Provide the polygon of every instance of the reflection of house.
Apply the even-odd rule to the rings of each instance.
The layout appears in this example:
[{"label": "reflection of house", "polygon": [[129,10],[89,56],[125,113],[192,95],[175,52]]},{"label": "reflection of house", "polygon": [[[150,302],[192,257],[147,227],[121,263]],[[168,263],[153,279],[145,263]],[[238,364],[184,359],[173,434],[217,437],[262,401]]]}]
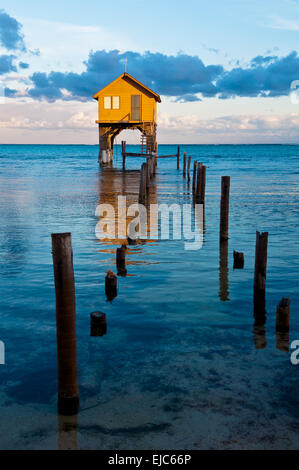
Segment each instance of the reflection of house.
[{"label": "reflection of house", "polygon": [[99,137],[100,152],[99,159],[102,163],[112,160],[113,156],[113,146],[115,137],[124,129],[137,129],[141,131],[142,135],[142,142],[145,143],[147,152],[156,151],[156,145],[157,107],[157,102],[161,102],[160,96],[131,76],[124,72],[122,75],[94,95],[94,99],[98,100],[98,115]]}]

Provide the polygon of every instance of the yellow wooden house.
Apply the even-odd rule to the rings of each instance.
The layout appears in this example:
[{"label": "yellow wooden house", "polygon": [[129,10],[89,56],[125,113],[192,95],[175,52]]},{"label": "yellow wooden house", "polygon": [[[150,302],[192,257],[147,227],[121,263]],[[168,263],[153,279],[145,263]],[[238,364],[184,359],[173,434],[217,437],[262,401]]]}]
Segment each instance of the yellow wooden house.
[{"label": "yellow wooden house", "polygon": [[92,97],[98,101],[98,118],[96,122],[99,128],[99,144],[100,148],[99,161],[105,163],[112,160],[113,154],[114,138],[124,129],[138,129],[142,135],[141,143],[146,152],[155,152],[157,148],[156,138],[157,118],[157,102],[161,102],[160,96],[127,73],[123,74],[98,92]]}]

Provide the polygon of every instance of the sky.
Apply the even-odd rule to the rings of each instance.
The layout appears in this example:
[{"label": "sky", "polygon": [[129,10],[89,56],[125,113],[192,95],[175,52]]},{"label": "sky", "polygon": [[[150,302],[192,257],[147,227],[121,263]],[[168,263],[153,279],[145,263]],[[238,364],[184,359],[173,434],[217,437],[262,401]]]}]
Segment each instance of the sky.
[{"label": "sky", "polygon": [[[175,0],[135,0],[107,2],[99,0],[42,2],[38,1],[2,0],[0,8],[0,143],[17,143],[98,144],[98,133],[95,121],[97,117],[97,103],[91,96],[124,72],[126,59],[129,73],[161,95],[162,103],[158,105],[158,143],[218,144],[259,143],[299,143],[299,56],[297,51],[299,31],[299,0],[209,0],[187,0],[183,2]],[[130,144],[141,141],[138,132],[126,131],[119,136],[119,140],[126,139]]]}]

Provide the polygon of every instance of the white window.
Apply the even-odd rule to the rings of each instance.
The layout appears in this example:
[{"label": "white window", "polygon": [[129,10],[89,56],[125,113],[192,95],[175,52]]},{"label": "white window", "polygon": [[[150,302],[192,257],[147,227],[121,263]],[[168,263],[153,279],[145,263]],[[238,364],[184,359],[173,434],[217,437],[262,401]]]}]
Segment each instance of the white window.
[{"label": "white window", "polygon": [[111,109],[111,96],[105,96],[104,99],[104,109]]},{"label": "white window", "polygon": [[112,99],[112,108],[115,109],[120,109],[120,97],[118,96],[113,96]]}]

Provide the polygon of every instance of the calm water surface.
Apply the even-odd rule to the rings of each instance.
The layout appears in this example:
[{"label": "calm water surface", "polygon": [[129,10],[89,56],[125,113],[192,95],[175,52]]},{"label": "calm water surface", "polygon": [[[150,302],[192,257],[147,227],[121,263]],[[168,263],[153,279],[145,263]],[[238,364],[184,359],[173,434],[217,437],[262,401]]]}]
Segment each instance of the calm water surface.
[{"label": "calm water surface", "polygon": [[[129,202],[137,202],[141,159],[127,159],[127,172],[122,173],[120,149],[116,150],[114,168],[99,169],[97,162],[98,147],[94,146],[1,146],[0,150],[0,255],[0,339],[5,343],[6,365],[0,365],[0,449],[44,448],[121,449],[299,448],[299,366],[291,365],[290,356],[275,334],[275,310],[282,296],[291,297],[291,319],[290,342],[299,338],[298,252],[299,146],[182,146],[181,150],[207,166],[204,244],[200,251],[186,251],[182,240],[161,240],[130,247],[127,254],[128,276],[119,278],[119,293],[112,303],[105,301],[104,280],[107,268],[115,269],[115,249],[120,242],[102,242],[95,237],[95,208],[100,201],[115,204],[117,194],[126,194]],[[66,231],[72,232],[77,306],[78,356],[81,409],[77,419],[57,417],[56,345],[55,302],[50,233]],[[255,239],[256,230],[269,232],[267,287],[267,320],[264,330],[254,331],[252,297]],[[151,202],[188,203],[192,201],[190,188],[176,167],[175,159],[160,159]],[[224,255],[220,257],[218,240],[220,185],[221,175],[231,175],[230,234],[227,263]],[[96,309],[107,314],[108,332],[104,337],[90,338],[89,314]],[[244,270],[233,270],[233,249],[245,253]],[[159,154],[175,153],[176,147],[160,145]]]}]

